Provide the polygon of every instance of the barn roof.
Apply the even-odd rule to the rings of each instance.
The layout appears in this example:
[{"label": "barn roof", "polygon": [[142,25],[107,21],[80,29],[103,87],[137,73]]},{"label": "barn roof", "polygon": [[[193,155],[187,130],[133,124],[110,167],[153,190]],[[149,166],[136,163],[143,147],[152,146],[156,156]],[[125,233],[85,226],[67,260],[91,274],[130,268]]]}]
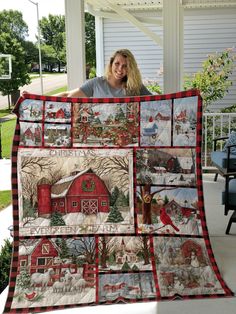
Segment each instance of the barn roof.
[{"label": "barn roof", "polygon": [[92,169],[90,168],[89,168],[82,171],[61,179],[52,186],[51,191],[52,192],[51,196],[52,198],[65,197],[71,185],[74,181],[77,178],[86,173],[94,173]]},{"label": "barn roof", "polygon": [[35,248],[39,245],[41,241],[47,241],[51,242],[53,246],[54,246],[57,251],[60,251],[60,248],[56,245],[55,240],[51,239],[30,239],[26,241],[19,246],[19,254],[20,256],[24,255],[28,255],[32,254]]}]

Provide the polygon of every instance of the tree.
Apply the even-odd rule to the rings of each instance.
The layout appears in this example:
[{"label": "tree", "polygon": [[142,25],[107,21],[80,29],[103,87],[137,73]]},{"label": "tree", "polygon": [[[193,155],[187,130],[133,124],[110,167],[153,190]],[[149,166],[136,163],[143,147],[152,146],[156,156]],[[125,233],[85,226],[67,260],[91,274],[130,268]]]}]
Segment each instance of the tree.
[{"label": "tree", "polygon": [[85,40],[86,60],[86,64],[87,64],[91,67],[95,66],[96,64],[96,60],[95,55],[96,57],[95,40],[95,17],[89,13],[86,12],[85,15]]},{"label": "tree", "polygon": [[150,250],[149,237],[147,236],[143,236],[138,238],[139,242],[138,241],[137,247],[144,261],[144,265],[146,265],[150,264]]},{"label": "tree", "polygon": [[111,209],[110,213],[109,214],[106,222],[109,222],[116,223],[124,221],[124,217],[123,219],[122,215],[118,209],[116,205],[114,205]]},{"label": "tree", "polygon": [[51,218],[50,225],[53,226],[61,226],[66,225],[66,224],[63,218],[61,213],[57,211],[53,213]]},{"label": "tree", "polygon": [[14,37],[17,41],[22,42],[26,39],[25,38],[28,34],[28,27],[26,23],[24,22],[23,17],[21,12],[13,10],[4,10],[0,12],[0,34],[7,33]]},{"label": "tree", "polygon": [[11,242],[7,239],[2,247],[0,254],[0,293],[4,290],[7,285],[9,280],[9,276],[11,259],[12,246]]},{"label": "tree", "polygon": [[49,14],[48,18],[44,17],[39,21],[42,37],[42,41],[45,45],[49,46],[53,49],[58,66],[58,72],[60,72],[60,68],[61,64],[66,62],[66,58],[65,37],[65,17],[61,15],[53,15]]},{"label": "tree", "polygon": [[69,252],[69,248],[68,248],[66,240],[62,238],[60,241],[59,245],[60,249],[60,254],[59,254],[61,259],[64,259],[69,257],[70,256]]},{"label": "tree", "polygon": [[131,269],[131,268],[126,260],[125,262],[122,266],[121,270],[124,271],[130,271]]},{"label": "tree", "polygon": [[113,206],[115,204],[119,194],[119,190],[117,186],[115,186],[111,194],[110,201],[110,206]]},{"label": "tree", "polygon": [[[47,55],[41,56],[44,63],[46,59],[53,57],[51,53],[48,54],[50,48],[53,49],[55,61],[53,63],[57,62],[58,66],[58,72],[60,69],[61,63],[66,63],[66,56],[65,33],[65,17],[60,15],[53,15],[49,14],[48,18],[44,17],[40,20],[40,24],[42,37],[43,47],[47,46],[47,49],[43,48]],[[85,45],[86,59],[86,63],[90,69],[92,67],[96,65],[96,61],[95,38],[95,18],[90,14],[86,12],[85,15]]]},{"label": "tree", "polygon": [[20,87],[30,83],[30,78],[28,74],[28,66],[25,61],[26,56],[24,50],[23,43],[24,39],[28,32],[28,28],[26,24],[23,20],[21,12],[10,10],[8,11],[4,10],[0,13],[0,49],[1,53],[6,54],[12,54],[12,72],[11,79],[7,80],[0,80],[0,90],[3,96],[8,94],[8,104],[10,109],[10,100],[9,95],[14,92]]},{"label": "tree", "polygon": [[38,63],[39,55],[38,49],[34,43],[30,41],[24,41],[23,44],[22,42],[25,53],[25,63],[29,65],[29,69],[31,70],[33,65]]},{"label": "tree", "polygon": [[94,237],[81,237],[81,238],[73,240],[70,245],[71,245],[72,250],[74,250],[78,257],[80,256],[84,256],[85,259],[88,264],[94,264],[95,262],[96,255],[95,242]]},{"label": "tree", "polygon": [[26,270],[22,270],[17,278],[16,286],[19,288],[23,289],[27,289],[30,285],[30,282],[31,278],[30,273]]},{"label": "tree", "polygon": [[102,236],[100,239],[98,248],[99,250],[100,260],[100,264],[102,268],[107,268],[107,260],[108,260],[111,253],[115,246],[115,243],[114,238]]}]

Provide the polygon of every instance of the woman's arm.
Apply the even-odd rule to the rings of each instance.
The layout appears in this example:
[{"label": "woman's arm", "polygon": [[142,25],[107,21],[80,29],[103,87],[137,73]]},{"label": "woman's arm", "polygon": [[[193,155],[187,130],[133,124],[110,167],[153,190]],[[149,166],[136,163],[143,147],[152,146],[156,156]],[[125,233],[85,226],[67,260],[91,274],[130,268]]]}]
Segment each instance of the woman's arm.
[{"label": "woman's arm", "polygon": [[79,89],[81,88],[76,88],[76,89],[64,92],[59,93],[52,96],[67,97],[87,97],[87,95],[81,90]]}]

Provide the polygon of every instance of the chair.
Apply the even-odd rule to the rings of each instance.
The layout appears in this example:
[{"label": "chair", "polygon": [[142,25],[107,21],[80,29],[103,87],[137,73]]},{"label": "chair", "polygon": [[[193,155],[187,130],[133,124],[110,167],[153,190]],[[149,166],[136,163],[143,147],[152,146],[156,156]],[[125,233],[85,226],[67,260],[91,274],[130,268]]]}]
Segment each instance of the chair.
[{"label": "chair", "polygon": [[226,229],[226,234],[230,234],[229,233],[232,223],[236,223],[236,180],[235,178],[236,172],[232,172],[234,173],[227,173],[225,176],[226,182],[225,186],[225,190],[222,193],[222,202],[225,206],[225,215],[227,215],[229,210],[233,210],[233,213],[230,218]]},{"label": "chair", "polygon": [[213,150],[211,153],[211,159],[212,163],[217,169],[217,171],[215,175],[214,181],[217,181],[218,174],[220,174],[224,177],[226,173],[230,173],[231,172],[236,171],[236,154],[231,152],[231,150],[234,146],[236,149],[236,144],[231,145],[227,146],[226,151],[221,151],[217,150],[217,142],[220,141],[226,141],[229,137],[230,136],[226,136],[222,137],[213,139]]},{"label": "chair", "polygon": [[[224,204],[224,214],[227,215],[229,210],[236,210],[236,191],[234,191],[234,187],[236,175],[236,154],[231,152],[231,150],[236,148],[236,144],[228,145],[224,151],[220,151],[216,149],[218,141],[225,141],[230,137],[226,136],[222,137],[213,139],[213,150],[211,154],[211,158],[212,164],[216,167],[217,171],[215,176],[214,181],[217,181],[218,174],[221,174],[225,179],[225,189],[222,195],[222,204]],[[235,198],[235,202],[231,201]]]}]

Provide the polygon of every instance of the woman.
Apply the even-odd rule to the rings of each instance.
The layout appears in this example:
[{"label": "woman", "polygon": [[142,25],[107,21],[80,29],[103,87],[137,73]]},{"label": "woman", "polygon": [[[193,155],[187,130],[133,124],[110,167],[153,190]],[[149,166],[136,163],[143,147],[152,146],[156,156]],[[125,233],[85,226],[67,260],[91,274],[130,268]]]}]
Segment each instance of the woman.
[{"label": "woman", "polygon": [[73,90],[58,94],[55,96],[76,97],[93,97],[97,98],[102,97],[122,97],[126,96],[147,95],[152,95],[142,83],[141,75],[139,70],[135,59],[132,53],[127,49],[120,49],[115,52],[111,58],[106,68],[105,75],[102,77],[98,77],[91,79],[87,81],[79,88]]}]

